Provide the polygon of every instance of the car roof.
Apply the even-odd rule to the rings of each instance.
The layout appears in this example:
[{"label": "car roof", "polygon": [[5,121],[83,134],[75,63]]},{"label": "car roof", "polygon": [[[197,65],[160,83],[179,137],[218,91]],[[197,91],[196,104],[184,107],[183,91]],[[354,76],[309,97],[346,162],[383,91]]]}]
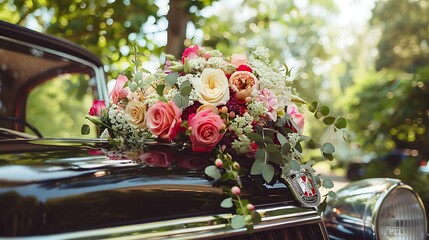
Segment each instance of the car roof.
[{"label": "car roof", "polygon": [[44,47],[75,56],[90,62],[98,66],[102,66],[103,65],[99,57],[80,46],[70,41],[32,30],[21,26],[9,23],[4,21],[0,21],[0,35],[9,38],[14,39],[25,42],[31,42],[31,43],[39,46]]}]

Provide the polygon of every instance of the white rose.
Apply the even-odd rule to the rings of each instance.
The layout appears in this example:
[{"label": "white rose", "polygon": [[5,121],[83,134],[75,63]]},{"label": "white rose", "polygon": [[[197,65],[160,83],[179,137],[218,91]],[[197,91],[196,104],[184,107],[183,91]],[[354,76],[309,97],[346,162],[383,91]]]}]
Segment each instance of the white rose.
[{"label": "white rose", "polygon": [[127,114],[129,118],[128,121],[129,123],[137,128],[142,129],[146,129],[146,106],[143,102],[137,101],[130,101],[126,106],[125,110],[125,114]]},{"label": "white rose", "polygon": [[210,104],[215,106],[224,105],[226,104],[230,97],[229,94],[228,80],[225,75],[223,71],[219,69],[205,68],[202,73],[200,79],[196,79],[194,78],[190,80],[196,92],[197,99],[200,103],[205,104]]}]

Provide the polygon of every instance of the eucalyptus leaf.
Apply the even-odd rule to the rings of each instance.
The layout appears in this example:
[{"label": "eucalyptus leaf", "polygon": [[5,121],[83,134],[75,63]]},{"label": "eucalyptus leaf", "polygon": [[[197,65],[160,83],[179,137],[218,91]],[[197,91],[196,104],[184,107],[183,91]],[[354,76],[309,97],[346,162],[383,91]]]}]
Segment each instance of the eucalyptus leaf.
[{"label": "eucalyptus leaf", "polygon": [[327,143],[323,144],[323,145],[321,149],[322,152],[326,154],[331,154],[335,152],[335,147],[330,143]]},{"label": "eucalyptus leaf", "polygon": [[264,179],[267,183],[271,182],[274,176],[274,169],[272,165],[268,164],[266,164],[263,169],[262,171],[262,175]]},{"label": "eucalyptus leaf", "polygon": [[90,132],[90,126],[87,124],[83,124],[81,128],[81,134],[84,135],[88,135]]},{"label": "eucalyptus leaf", "polygon": [[257,175],[262,174],[263,170],[265,166],[266,165],[268,165],[263,161],[259,160],[255,160],[251,168],[251,174],[253,175]]},{"label": "eucalyptus leaf", "polygon": [[180,86],[179,91],[182,96],[189,96],[190,93],[192,89],[192,87],[189,81],[184,81]]},{"label": "eucalyptus leaf", "polygon": [[267,152],[266,153],[265,149],[258,149],[255,154],[255,161],[262,160],[260,161],[264,161],[266,160],[266,156]]},{"label": "eucalyptus leaf", "polygon": [[331,116],[324,118],[323,121],[326,125],[331,125],[335,122],[335,118],[333,117],[329,117]]},{"label": "eucalyptus leaf", "polygon": [[325,115],[321,114],[323,113],[321,112],[317,110],[317,111],[314,112],[314,117],[317,119],[319,119],[323,117]]},{"label": "eucalyptus leaf", "polygon": [[231,196],[230,198],[227,198],[222,201],[220,205],[221,207],[225,208],[229,208],[233,207],[233,204]]},{"label": "eucalyptus leaf", "polygon": [[161,84],[156,87],[156,91],[159,96],[163,96],[164,94],[165,85],[163,84]]},{"label": "eucalyptus leaf", "polygon": [[294,148],[299,152],[302,153],[303,149],[302,151],[302,147],[300,143],[298,142],[295,146]]},{"label": "eucalyptus leaf", "polygon": [[276,152],[278,151],[270,153],[269,154],[269,161],[280,165],[281,164],[283,163],[283,157],[280,152]]},{"label": "eucalyptus leaf", "polygon": [[240,215],[235,215],[231,220],[231,225],[233,229],[239,229],[244,227],[245,225],[245,220],[244,216]]},{"label": "eucalyptus leaf", "polygon": [[335,122],[334,124],[336,128],[337,127],[339,129],[346,128],[347,126],[347,122],[345,118],[341,117],[339,117]]},{"label": "eucalyptus leaf", "polygon": [[261,221],[261,215],[256,211],[252,211],[251,214],[253,224],[259,224]]},{"label": "eucalyptus leaf", "polygon": [[297,171],[300,171],[301,165],[297,160],[291,160],[290,162],[289,160],[289,165],[290,169]]},{"label": "eucalyptus leaf", "polygon": [[264,137],[268,137],[272,139],[274,138],[274,136],[275,130],[266,128],[263,129]]},{"label": "eucalyptus leaf", "polygon": [[291,149],[291,145],[288,143],[286,143],[282,145],[281,150],[281,154],[286,155],[288,155]]},{"label": "eucalyptus leaf", "polygon": [[177,107],[182,108],[186,108],[188,105],[189,101],[189,97],[185,96],[187,97],[180,95],[182,94],[178,93],[173,97],[173,100]]},{"label": "eucalyptus leaf", "polygon": [[325,116],[329,115],[330,110],[329,107],[325,106],[321,106],[319,110],[323,116]]},{"label": "eucalyptus leaf", "polygon": [[329,189],[334,187],[334,184],[332,180],[328,178],[324,179],[322,182],[322,186]]},{"label": "eucalyptus leaf", "polygon": [[165,81],[170,85],[168,86],[172,86],[176,84],[177,80],[179,75],[178,72],[172,72],[166,76]]},{"label": "eucalyptus leaf", "polygon": [[337,194],[335,192],[331,191],[329,191],[328,194],[329,197],[333,198],[337,198]]},{"label": "eucalyptus leaf", "polygon": [[279,141],[280,145],[284,145],[284,144],[288,143],[288,142],[287,138],[283,135],[279,133],[277,133],[277,140]]},{"label": "eucalyptus leaf", "polygon": [[211,165],[205,168],[205,174],[215,179],[219,179],[221,176],[219,169],[215,166],[213,165]]},{"label": "eucalyptus leaf", "polygon": [[259,134],[251,132],[252,133],[246,133],[245,136],[247,136],[251,141],[263,143],[264,140],[262,136]]},{"label": "eucalyptus leaf", "polygon": [[323,156],[327,159],[332,161],[334,159],[332,154],[329,154],[323,153]]},{"label": "eucalyptus leaf", "polygon": [[321,146],[321,145],[313,139],[310,139],[307,143],[308,148],[313,149],[322,147]]},{"label": "eucalyptus leaf", "polygon": [[313,101],[309,106],[308,104],[308,110],[313,113],[317,110],[319,103],[317,101]]},{"label": "eucalyptus leaf", "polygon": [[277,146],[276,145],[272,143],[273,144],[267,144],[265,148],[266,151],[270,153],[275,152],[279,151],[278,150]]}]

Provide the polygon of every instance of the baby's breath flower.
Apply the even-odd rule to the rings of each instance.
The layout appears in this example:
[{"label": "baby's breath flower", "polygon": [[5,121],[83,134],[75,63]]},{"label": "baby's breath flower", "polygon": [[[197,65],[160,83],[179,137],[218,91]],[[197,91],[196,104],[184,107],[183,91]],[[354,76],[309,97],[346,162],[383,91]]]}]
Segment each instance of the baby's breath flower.
[{"label": "baby's breath flower", "polygon": [[232,143],[232,148],[240,154],[246,153],[251,151],[251,142],[249,138],[245,135],[241,134],[243,135],[239,135],[238,139],[235,139]]}]

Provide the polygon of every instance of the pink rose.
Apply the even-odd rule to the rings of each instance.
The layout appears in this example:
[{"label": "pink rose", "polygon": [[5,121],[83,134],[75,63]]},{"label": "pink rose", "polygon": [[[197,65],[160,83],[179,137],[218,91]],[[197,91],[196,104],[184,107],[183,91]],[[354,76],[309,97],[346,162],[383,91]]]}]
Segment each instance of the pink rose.
[{"label": "pink rose", "polygon": [[267,114],[269,119],[273,120],[271,121],[276,121],[277,119],[278,100],[277,99],[275,95],[271,90],[267,89],[263,89],[260,93],[260,94],[257,98],[257,100],[263,103],[265,108],[267,108],[268,112]]},{"label": "pink rose", "polygon": [[143,161],[143,162],[148,164],[150,166],[166,167],[170,165],[171,163],[171,159],[167,153],[162,151],[157,151],[149,150],[143,153],[139,156],[139,160]]},{"label": "pink rose", "polygon": [[175,105],[173,101],[167,103],[163,102],[159,102],[155,104],[149,108],[146,114],[146,126],[149,131],[154,135],[162,139],[172,140],[177,134],[181,128],[182,121],[180,109]]},{"label": "pink rose", "polygon": [[190,115],[188,121],[189,126],[192,130],[190,137],[192,143],[192,147],[194,151],[199,152],[209,152],[213,150],[223,137],[223,133],[219,132],[224,128],[224,123],[219,115],[213,113],[210,109],[207,109],[202,111],[195,114]]},{"label": "pink rose", "polygon": [[124,86],[128,80],[126,76],[120,74],[116,80],[116,81],[115,85],[110,94],[111,99],[113,104],[118,104],[121,98],[127,98],[128,92],[129,92],[129,88],[124,88]]},{"label": "pink rose", "polygon": [[245,98],[251,96],[251,92],[258,89],[259,87],[259,82],[256,77],[251,72],[245,71],[236,71],[230,76],[229,81],[230,88],[237,94],[235,96],[238,103],[245,103]]},{"label": "pink rose", "polygon": [[199,53],[199,46],[193,46],[186,48],[183,53],[181,59],[183,64],[185,61],[185,59],[192,59],[198,57]]},{"label": "pink rose", "polygon": [[231,57],[231,64],[237,67],[239,67],[241,65],[246,65],[247,63],[247,56],[244,54],[232,54]]},{"label": "pink rose", "polygon": [[92,116],[101,116],[102,112],[102,110],[106,108],[106,105],[104,101],[102,100],[94,100],[92,105],[90,109],[88,114]]},{"label": "pink rose", "polygon": [[300,133],[303,131],[304,127],[304,114],[298,112],[298,107],[293,103],[287,106],[287,112],[289,116],[290,116],[292,121],[294,121],[299,128],[300,129],[294,129],[296,128],[292,126],[292,129],[295,130]]}]

